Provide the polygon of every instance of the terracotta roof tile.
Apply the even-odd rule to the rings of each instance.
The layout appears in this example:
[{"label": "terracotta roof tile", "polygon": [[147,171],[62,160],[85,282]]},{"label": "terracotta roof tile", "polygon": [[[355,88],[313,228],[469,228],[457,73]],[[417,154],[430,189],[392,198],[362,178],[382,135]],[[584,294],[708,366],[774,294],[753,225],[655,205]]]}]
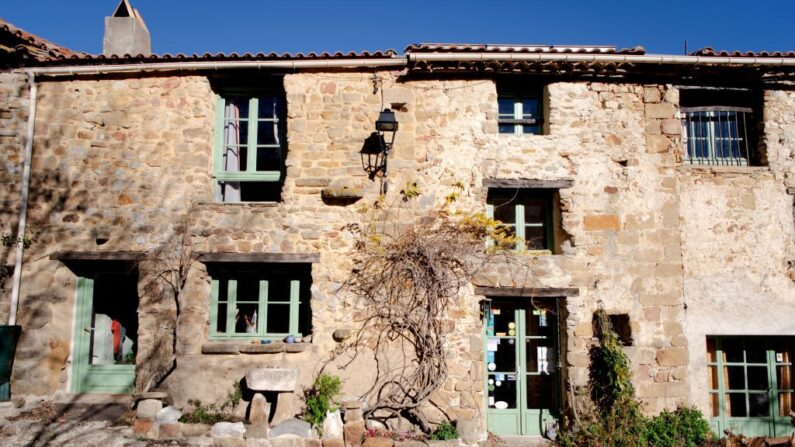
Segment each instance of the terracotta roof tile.
[{"label": "terracotta roof tile", "polygon": [[735,50],[731,51],[723,50],[716,50],[710,47],[706,47],[695,51],[689,54],[696,56],[734,57],[755,57],[759,58],[770,57],[786,57],[788,58],[795,57],[795,51],[760,51],[756,52],[752,51],[743,51]]},{"label": "terracotta roof tile", "polygon": [[638,55],[645,54],[645,49],[640,46],[631,48],[617,49],[612,46],[587,46],[565,45],[522,45],[500,44],[470,44],[448,43],[420,43],[410,45],[406,47],[405,52],[421,53],[438,52],[483,52],[506,53],[554,53],[587,54],[629,54]]},{"label": "terracotta roof tile", "polygon": [[54,58],[71,57],[81,57],[86,55],[86,53],[74,51],[27,32],[0,18],[0,65],[10,64],[14,61],[43,61],[50,60]]}]

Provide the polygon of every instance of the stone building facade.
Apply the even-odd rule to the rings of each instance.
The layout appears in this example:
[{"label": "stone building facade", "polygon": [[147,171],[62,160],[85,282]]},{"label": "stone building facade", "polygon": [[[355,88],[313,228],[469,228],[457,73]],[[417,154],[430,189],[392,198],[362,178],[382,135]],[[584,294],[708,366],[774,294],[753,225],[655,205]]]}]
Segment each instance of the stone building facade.
[{"label": "stone building facade", "polygon": [[[135,354],[128,367],[137,392],[152,384],[151,365],[165,362],[176,346],[177,367],[161,385],[182,405],[189,399],[220,401],[248,370],[266,365],[300,369],[300,386],[308,386],[336,346],[335,331],[355,329],[352,298],[339,288],[350,274],[354,239],[344,226],[360,220],[357,205],[375,201],[383,187],[363,169],[362,149],[383,107],[394,109],[399,125],[389,157],[386,202],[397,202],[402,186],[415,181],[422,192],[410,211],[417,216],[439,205],[454,187],[463,184],[459,208],[486,212],[496,190],[544,195],[548,246],[499,254],[482,269],[447,316],[449,378],[431,399],[430,420],[476,418],[492,431],[514,434],[543,434],[547,420],[565,410],[576,389],[587,384],[594,311],[603,307],[626,334],[637,394],[650,414],[692,403],[710,417],[717,431],[734,424],[748,431],[772,433],[792,408],[790,379],[795,332],[795,228],[792,193],[795,188],[795,93],[787,66],[764,65],[765,57],[736,55],[733,62],[708,51],[681,62],[647,62],[641,49],[418,46],[407,47],[405,54],[213,56],[230,67],[221,71],[201,67],[204,57],[187,57],[179,69],[168,57],[108,59],[86,56],[70,60],[46,58],[15,64],[0,74],[0,146],[4,234],[16,231],[21,190],[31,71],[37,87],[27,232],[35,240],[24,252],[18,318],[22,330],[10,387],[15,395],[46,395],[119,391],[101,384],[125,379],[100,377],[76,364],[91,330],[99,293],[109,302],[123,302],[124,275],[133,275]],[[278,181],[280,198],[224,204],[218,197],[217,145],[224,108],[217,102],[237,86],[259,93],[265,84],[282,102],[283,164]],[[236,323],[220,291],[236,271],[272,270],[291,279],[291,269],[303,271],[289,316],[301,328],[305,343],[251,344],[270,335],[225,334],[220,325]],[[759,104],[745,139],[754,131],[759,160],[722,153],[696,163],[689,159],[682,97],[694,91],[752,94]],[[187,239],[191,256],[178,315],[171,301],[148,293],[145,275],[134,275]],[[537,100],[538,133],[505,132],[530,122],[507,120],[498,106],[505,97]],[[737,379],[754,391],[755,368],[769,375],[763,380],[778,393],[760,404],[752,391],[734,392]],[[339,370],[346,395],[358,395],[367,389],[360,370]],[[8,318],[11,284],[8,280],[0,316]],[[534,54],[543,56],[520,64],[505,57]],[[564,59],[568,53],[593,57],[574,64]],[[97,272],[116,275],[102,288]],[[333,200],[332,192],[349,191],[349,200]],[[499,371],[512,358],[520,370]],[[290,410],[297,412],[301,393],[295,394]],[[256,61],[282,63],[247,69]],[[792,63],[793,55],[767,55]],[[177,342],[170,339],[179,314]],[[13,252],[6,248],[7,263],[14,264]],[[499,326],[507,321],[514,326],[501,333]],[[504,319],[512,311],[525,320]],[[743,66],[743,57],[762,61]],[[392,61],[380,67],[367,61]]]}]

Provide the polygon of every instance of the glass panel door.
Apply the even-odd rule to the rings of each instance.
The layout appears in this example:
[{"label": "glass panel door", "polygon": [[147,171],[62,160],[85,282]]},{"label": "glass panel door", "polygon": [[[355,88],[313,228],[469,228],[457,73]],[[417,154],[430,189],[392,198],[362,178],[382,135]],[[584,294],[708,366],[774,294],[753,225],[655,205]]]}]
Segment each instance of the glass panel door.
[{"label": "glass panel door", "polygon": [[792,404],[793,386],[791,379],[792,374],[793,337],[709,337],[707,341],[707,355],[710,390],[710,406],[713,427],[719,432],[727,428],[735,432],[750,436],[781,436],[790,434],[792,430],[789,413],[793,408]]},{"label": "glass panel door", "polygon": [[505,435],[543,435],[547,423],[553,420],[549,412],[557,407],[558,382],[557,359],[557,321],[551,309],[531,304],[525,300],[517,300],[494,302],[486,312],[485,386],[487,391],[487,418],[490,432]]},{"label": "glass panel door", "polygon": [[137,272],[98,273],[78,278],[76,327],[72,381],[73,393],[129,393],[133,391],[135,376],[135,356],[137,349],[138,315]]}]

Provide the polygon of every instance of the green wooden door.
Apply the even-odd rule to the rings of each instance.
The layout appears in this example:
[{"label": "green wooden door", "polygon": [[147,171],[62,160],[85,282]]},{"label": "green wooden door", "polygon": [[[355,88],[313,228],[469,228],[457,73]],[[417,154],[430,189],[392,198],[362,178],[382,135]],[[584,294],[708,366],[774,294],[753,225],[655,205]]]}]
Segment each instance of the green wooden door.
[{"label": "green wooden door", "polygon": [[493,302],[486,313],[486,333],[484,385],[487,391],[487,419],[489,431],[501,435],[515,435],[538,436],[543,435],[548,424],[554,421],[552,413],[557,409],[558,393],[557,321],[551,308],[538,304],[530,305],[526,300]]},{"label": "green wooden door", "polygon": [[[135,334],[130,331],[126,345],[127,351],[124,356],[116,356],[113,352],[113,339],[101,336],[107,333],[107,329],[99,326],[113,321],[137,319],[137,315],[130,315],[129,306],[117,305],[113,301],[120,297],[119,302],[129,302],[132,284],[129,272],[122,274],[98,274],[91,277],[78,277],[78,285],[75,333],[72,369],[72,391],[76,393],[98,393],[121,394],[131,393],[134,389],[135,375],[134,355],[130,354],[133,344],[129,340],[135,338]],[[137,331],[137,320],[134,324],[127,323],[131,330]],[[107,293],[115,288],[117,292]],[[124,344],[123,338],[119,343]]]},{"label": "green wooden door", "polygon": [[710,391],[711,424],[715,433],[721,433],[727,428],[738,434],[749,436],[788,436],[795,431],[791,423],[790,412],[794,410],[795,384],[793,380],[793,360],[795,352],[795,337],[709,337],[707,341]]}]

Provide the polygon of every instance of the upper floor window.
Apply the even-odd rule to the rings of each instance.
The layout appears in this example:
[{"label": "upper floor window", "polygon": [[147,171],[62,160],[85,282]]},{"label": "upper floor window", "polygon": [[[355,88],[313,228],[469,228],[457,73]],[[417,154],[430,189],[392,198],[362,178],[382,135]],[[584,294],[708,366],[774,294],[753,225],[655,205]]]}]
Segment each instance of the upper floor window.
[{"label": "upper floor window", "polygon": [[545,89],[534,80],[523,78],[501,78],[497,80],[498,102],[498,125],[500,134],[513,134],[517,135],[530,134],[545,134],[545,122],[544,118],[545,112]]},{"label": "upper floor window", "polygon": [[311,278],[311,264],[264,264],[253,263],[244,265],[232,264],[211,268],[211,309],[210,336],[215,339],[258,338],[268,337],[280,339],[288,335],[300,336],[307,335],[310,331],[310,314],[309,309]]},{"label": "upper floor window", "polygon": [[532,189],[492,188],[488,190],[487,205],[487,212],[488,216],[501,222],[509,234],[515,235],[519,240],[517,249],[538,250],[547,250],[551,252],[557,252],[555,245],[555,210],[553,197],[557,195],[557,191],[542,189]]},{"label": "upper floor window", "polygon": [[498,119],[500,134],[542,134],[542,129],[543,119],[540,114],[542,109],[540,97],[536,96],[500,96],[498,99],[499,113]]},{"label": "upper floor window", "polygon": [[216,134],[214,164],[214,176],[217,183],[216,192],[216,200],[226,202],[279,201],[285,148],[284,119],[284,102],[281,96],[265,94],[256,95],[231,93],[218,96],[216,108]]},{"label": "upper floor window", "polygon": [[762,164],[762,158],[757,146],[757,113],[758,107],[750,91],[714,89],[709,90],[683,88],[680,92],[681,116],[683,131],[683,140],[686,152],[684,160],[687,164],[722,165],[745,166]]}]

